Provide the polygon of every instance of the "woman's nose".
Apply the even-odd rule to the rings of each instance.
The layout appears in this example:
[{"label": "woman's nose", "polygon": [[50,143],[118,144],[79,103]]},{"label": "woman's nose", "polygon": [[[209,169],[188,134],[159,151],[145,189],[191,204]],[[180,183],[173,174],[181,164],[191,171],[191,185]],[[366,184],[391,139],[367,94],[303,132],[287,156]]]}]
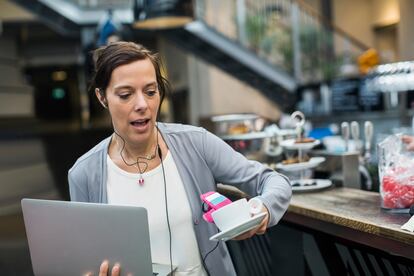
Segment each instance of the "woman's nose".
[{"label": "woman's nose", "polygon": [[141,111],[146,110],[146,109],[148,106],[147,100],[145,98],[143,94],[144,93],[137,93],[137,96],[135,100],[135,110],[137,111]]}]

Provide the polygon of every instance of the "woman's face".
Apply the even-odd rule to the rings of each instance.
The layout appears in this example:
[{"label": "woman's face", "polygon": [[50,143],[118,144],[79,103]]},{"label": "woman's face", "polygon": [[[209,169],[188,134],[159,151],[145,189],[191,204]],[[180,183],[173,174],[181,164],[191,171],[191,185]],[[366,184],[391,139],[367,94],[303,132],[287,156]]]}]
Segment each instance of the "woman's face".
[{"label": "woman's face", "polygon": [[149,59],[144,59],[120,66],[113,70],[109,84],[106,91],[107,106],[111,115],[113,126],[116,132],[124,138],[127,142],[132,144],[149,143],[152,137],[154,132],[158,109],[160,104],[160,94],[158,89],[156,75],[154,67]]}]

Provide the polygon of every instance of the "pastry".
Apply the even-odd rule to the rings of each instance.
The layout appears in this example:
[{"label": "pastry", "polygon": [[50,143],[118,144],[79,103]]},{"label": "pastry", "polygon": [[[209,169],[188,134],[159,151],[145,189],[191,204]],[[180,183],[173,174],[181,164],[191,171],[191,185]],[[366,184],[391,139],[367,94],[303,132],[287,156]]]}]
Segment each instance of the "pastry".
[{"label": "pastry", "polygon": [[289,158],[282,161],[282,164],[286,165],[298,163],[305,162],[309,161],[310,158],[308,156],[304,156],[301,160],[300,162],[298,158],[298,157]]},{"label": "pastry", "polygon": [[228,130],[228,134],[234,135],[239,134],[244,134],[249,132],[249,128],[244,124],[238,124],[231,126]]},{"label": "pastry", "polygon": [[315,139],[310,137],[302,137],[304,138],[299,138],[295,140],[295,143],[311,143],[315,141]]}]

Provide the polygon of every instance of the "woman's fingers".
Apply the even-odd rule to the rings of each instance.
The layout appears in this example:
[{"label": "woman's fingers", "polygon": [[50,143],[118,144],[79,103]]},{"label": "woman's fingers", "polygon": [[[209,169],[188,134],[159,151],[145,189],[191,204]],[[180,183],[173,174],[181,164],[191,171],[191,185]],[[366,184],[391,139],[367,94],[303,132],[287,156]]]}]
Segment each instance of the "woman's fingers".
[{"label": "woman's fingers", "polygon": [[106,259],[105,261],[103,261],[100,267],[99,276],[106,276],[108,275],[109,263]]},{"label": "woman's fingers", "polygon": [[269,212],[267,208],[263,205],[261,213],[266,213],[266,214],[264,218],[261,222],[258,228],[254,229],[256,230],[255,234],[262,235],[266,232],[269,221]]},{"label": "woman's fingers", "polygon": [[120,274],[120,267],[119,263],[116,263],[113,267],[111,272],[111,276],[119,276]]},{"label": "woman's fingers", "polygon": [[256,234],[261,235],[265,234],[265,233],[267,229],[267,219],[265,222],[265,219],[264,219],[256,231]]},{"label": "woman's fingers", "polygon": [[266,212],[266,215],[258,227],[257,227],[238,236],[232,239],[237,240],[242,240],[250,238],[256,234],[258,235],[262,235],[266,233],[269,217],[269,213],[266,207],[264,206],[263,205],[262,212]]},{"label": "woman's fingers", "polygon": [[[109,262],[106,260],[101,263],[99,271],[99,276],[108,276],[109,266]],[[119,263],[115,263],[111,271],[111,276],[119,276],[120,274],[120,265]],[[94,274],[95,273],[89,272],[84,276],[93,276]]]}]

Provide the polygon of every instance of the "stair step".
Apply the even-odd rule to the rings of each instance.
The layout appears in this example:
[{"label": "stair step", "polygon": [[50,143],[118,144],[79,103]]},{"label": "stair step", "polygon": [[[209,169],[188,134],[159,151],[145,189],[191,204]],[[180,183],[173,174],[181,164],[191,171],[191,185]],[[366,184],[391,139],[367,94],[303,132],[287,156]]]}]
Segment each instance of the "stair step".
[{"label": "stair step", "polygon": [[19,62],[18,58],[14,57],[10,57],[10,56],[8,57],[0,57],[0,64],[11,65],[15,67],[18,67],[18,60]]},{"label": "stair step", "polygon": [[0,84],[0,94],[3,93],[17,93],[28,94],[32,94],[34,89],[33,87],[28,85],[24,84],[8,85]]},{"label": "stair step", "polygon": [[24,194],[21,195],[7,202],[3,202],[0,206],[0,217],[10,215],[17,214],[21,213],[21,202],[22,196],[28,198],[44,199],[55,200],[62,200],[62,198],[57,189],[53,187],[43,190],[35,191]]},{"label": "stair step", "polygon": [[[15,43],[13,39],[9,38],[0,37],[0,60],[1,58],[8,59],[17,59],[17,52]],[[0,62],[1,64],[1,60]]]},{"label": "stair step", "polygon": [[17,93],[9,91],[13,91],[13,87],[9,87],[11,88],[6,91],[0,91],[0,117],[33,117],[34,115],[34,101],[33,90],[25,88],[21,89],[15,87],[14,90],[21,91]]},{"label": "stair step", "polygon": [[[14,169],[27,166],[34,164],[43,163],[47,161],[45,151],[45,147],[41,139],[34,138],[32,139],[21,139],[1,140],[0,147],[0,152],[2,153],[0,156],[0,173],[5,170]],[[11,155],[14,158],[10,158]]]},{"label": "stair step", "polygon": [[54,189],[54,183],[50,168],[46,162],[34,164],[14,169],[9,169],[5,171],[0,171],[0,185],[2,192],[0,195],[0,202],[3,203],[12,201],[23,196],[27,196],[31,194],[49,191]]},{"label": "stair step", "polygon": [[21,70],[17,66],[19,65],[15,64],[8,64],[2,63],[4,64],[0,64],[0,85],[4,85],[19,86],[25,83],[23,79]]}]

